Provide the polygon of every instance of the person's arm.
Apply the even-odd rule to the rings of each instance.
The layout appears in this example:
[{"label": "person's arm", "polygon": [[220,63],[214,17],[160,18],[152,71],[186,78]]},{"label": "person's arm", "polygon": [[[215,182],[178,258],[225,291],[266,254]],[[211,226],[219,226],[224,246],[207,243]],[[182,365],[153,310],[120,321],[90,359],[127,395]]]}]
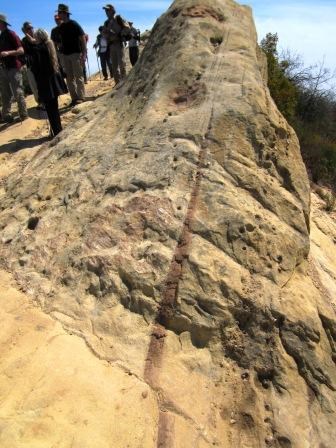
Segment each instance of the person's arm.
[{"label": "person's arm", "polygon": [[21,41],[15,33],[12,33],[13,45],[15,48],[12,50],[4,51],[0,52],[0,56],[1,58],[10,57],[15,57],[20,56],[24,54],[24,50]]},{"label": "person's arm", "polygon": [[82,63],[84,64],[87,57],[87,46],[85,34],[84,34],[80,36],[81,54]]},{"label": "person's arm", "polygon": [[30,43],[35,44],[37,43],[37,40],[28,34],[25,34],[25,36]]},{"label": "person's arm", "polygon": [[4,51],[0,52],[0,57],[3,58],[11,56],[14,57],[20,56],[24,54],[24,50],[22,46],[21,45],[18,49],[14,50]]}]

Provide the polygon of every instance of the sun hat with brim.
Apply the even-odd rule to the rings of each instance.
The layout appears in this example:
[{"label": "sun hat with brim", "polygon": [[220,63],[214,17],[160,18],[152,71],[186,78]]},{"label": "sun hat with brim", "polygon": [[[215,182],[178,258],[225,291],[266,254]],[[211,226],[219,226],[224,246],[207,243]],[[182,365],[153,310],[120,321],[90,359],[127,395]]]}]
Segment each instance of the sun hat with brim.
[{"label": "sun hat with brim", "polygon": [[67,5],[63,4],[60,4],[59,3],[58,8],[56,12],[58,14],[63,12],[69,14],[71,14],[69,10],[69,8]]},{"label": "sun hat with brim", "polygon": [[112,4],[108,4],[104,6],[103,5],[103,9],[107,10],[114,9],[114,6]]},{"label": "sun hat with brim", "polygon": [[9,26],[12,26],[7,22],[7,18],[4,14],[0,14],[0,22],[2,22]]}]

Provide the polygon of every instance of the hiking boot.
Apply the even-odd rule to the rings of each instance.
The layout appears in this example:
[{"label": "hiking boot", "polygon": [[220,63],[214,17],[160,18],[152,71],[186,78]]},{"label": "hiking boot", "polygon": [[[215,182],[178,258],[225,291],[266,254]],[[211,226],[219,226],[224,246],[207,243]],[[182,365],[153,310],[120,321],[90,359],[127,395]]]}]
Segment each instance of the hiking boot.
[{"label": "hiking boot", "polygon": [[104,77],[104,80],[107,81],[108,79],[108,77]]},{"label": "hiking boot", "polygon": [[2,122],[7,123],[9,124],[14,122],[14,117],[11,115],[7,115],[3,117]]},{"label": "hiking boot", "polygon": [[71,107],[73,107],[77,105],[78,104],[78,100],[72,100],[69,105]]}]

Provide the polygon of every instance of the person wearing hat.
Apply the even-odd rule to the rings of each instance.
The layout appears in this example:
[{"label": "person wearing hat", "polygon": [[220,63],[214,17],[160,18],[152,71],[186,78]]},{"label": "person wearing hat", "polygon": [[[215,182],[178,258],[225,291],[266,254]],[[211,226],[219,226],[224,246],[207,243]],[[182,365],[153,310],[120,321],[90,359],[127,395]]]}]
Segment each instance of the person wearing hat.
[{"label": "person wearing hat", "polygon": [[72,100],[71,105],[76,105],[76,104],[84,101],[85,93],[85,86],[84,82],[83,69],[87,56],[87,48],[85,34],[81,26],[75,21],[70,19],[70,14],[69,7],[64,4],[59,4],[58,7],[57,14],[62,22],[59,27],[59,33],[61,41],[63,56],[62,58],[69,92]]},{"label": "person wearing hat", "polygon": [[114,6],[110,4],[108,4],[103,7],[108,18],[105,22],[104,26],[107,31],[110,50],[110,58],[112,66],[113,76],[114,80],[116,84],[122,79],[126,77],[126,67],[123,41],[121,33],[123,29],[122,25],[121,27],[122,20],[120,16],[116,16],[116,12]]},{"label": "person wearing hat", "polygon": [[62,23],[62,21],[58,14],[54,14],[54,18],[56,26],[51,30],[50,37],[53,42],[56,49],[57,54],[60,67],[62,74],[63,74],[65,78],[65,75],[63,58],[62,43],[59,28]]},{"label": "person wearing hat", "polygon": [[9,24],[5,15],[0,13],[0,90],[2,102],[2,121],[9,123],[15,121],[11,113],[11,106],[13,94],[18,105],[18,109],[21,120],[24,120],[28,118],[27,108],[24,95],[22,72],[22,68],[23,64],[19,57],[24,54],[24,50],[21,41],[15,32],[8,29]]}]

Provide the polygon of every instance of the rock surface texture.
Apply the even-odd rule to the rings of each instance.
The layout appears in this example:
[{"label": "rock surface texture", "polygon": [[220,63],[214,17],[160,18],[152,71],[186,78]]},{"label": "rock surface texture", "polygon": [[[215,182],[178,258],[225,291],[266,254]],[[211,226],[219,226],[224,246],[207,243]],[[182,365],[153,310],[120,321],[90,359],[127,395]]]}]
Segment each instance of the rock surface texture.
[{"label": "rock surface texture", "polygon": [[[333,448],[336,437],[336,302],[335,221],[319,212],[313,215],[310,235],[310,187],[295,134],[276,108],[265,84],[265,60],[259,50],[251,10],[230,0],[177,0],[156,23],[140,60],[121,86],[97,101],[49,145],[43,145],[28,164],[19,168],[2,184],[0,222],[2,267],[13,274],[26,299],[8,299],[2,308],[9,330],[2,329],[0,340],[8,352],[2,362],[2,409],[0,413],[0,443],[1,447],[180,448],[230,447]],[[20,377],[22,392],[10,392]]]}]

